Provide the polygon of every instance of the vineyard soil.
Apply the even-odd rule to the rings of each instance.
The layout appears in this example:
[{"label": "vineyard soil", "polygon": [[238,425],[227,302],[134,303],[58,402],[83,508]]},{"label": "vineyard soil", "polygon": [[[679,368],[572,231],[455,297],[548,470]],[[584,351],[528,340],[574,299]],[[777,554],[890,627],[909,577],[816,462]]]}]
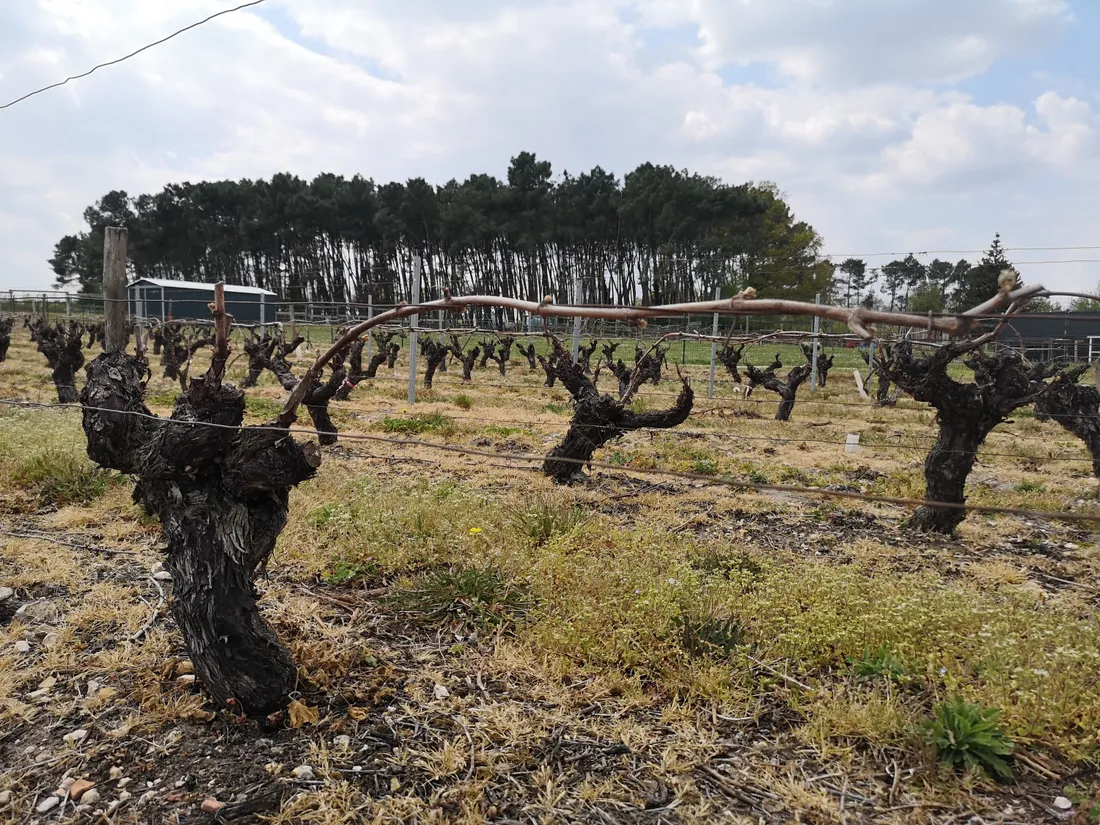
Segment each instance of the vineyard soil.
[{"label": "vineyard soil", "polygon": [[[289,519],[261,585],[260,610],[290,649],[299,672],[292,711],[257,723],[216,705],[197,685],[170,610],[161,526],[131,502],[131,481],[96,469],[86,458],[79,410],[0,406],[0,822],[60,821],[211,822],[209,798],[224,804],[217,821],[295,823],[383,822],[845,823],[1055,822],[1068,800],[1073,823],[1100,822],[1100,788],[1093,769],[1100,754],[1100,561],[1095,524],[969,514],[952,539],[907,532],[905,508],[786,492],[735,490],[724,479],[921,498],[922,462],[937,433],[931,409],[903,395],[894,408],[863,402],[850,376],[859,356],[842,352],[824,390],[802,385],[791,421],[774,421],[779,397],[759,391],[744,401],[720,364],[715,399],[707,398],[707,366],[685,365],[696,396],[691,416],[674,430],[633,432],[597,450],[587,483],[563,489],[541,474],[541,459],[568,429],[570,395],[516,353],[502,378],[494,362],[465,382],[455,364],[408,406],[405,340],[395,370],[384,366],[329,408],[340,440],[325,448],[319,473],[291,493]],[[969,503],[1100,513],[1089,453],[1069,432],[1023,408],[989,435],[967,484]],[[998,781],[939,765],[921,733],[938,702],[957,697],[1001,712],[999,723],[1015,747],[1011,779]],[[0,373],[0,398],[53,405],[58,398],[45,361],[18,326]],[[287,395],[270,371],[246,395],[246,423],[270,421]],[[668,409],[679,392],[674,344],[663,382],[638,390],[634,412]],[[69,778],[94,781],[97,801],[83,809],[70,799],[35,813]],[[160,415],[170,411],[179,387],[154,364],[146,403]],[[740,364],[769,365],[776,347],[747,347]],[[228,380],[240,385],[249,367],[239,340]],[[442,451],[420,441],[485,451],[494,457]],[[651,474],[659,468],[699,474],[698,480]],[[604,370],[599,387],[617,396],[616,378]],[[210,355],[200,351],[189,374],[202,374]],[[300,375],[313,352],[287,358]],[[860,451],[846,453],[844,441],[859,433]],[[801,362],[795,348],[782,373]]]}]

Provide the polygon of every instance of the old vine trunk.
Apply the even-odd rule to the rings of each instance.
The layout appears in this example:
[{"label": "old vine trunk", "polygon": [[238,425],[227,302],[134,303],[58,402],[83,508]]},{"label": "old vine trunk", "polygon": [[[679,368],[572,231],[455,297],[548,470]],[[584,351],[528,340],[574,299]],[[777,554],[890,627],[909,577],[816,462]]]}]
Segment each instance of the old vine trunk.
[{"label": "old vine trunk", "polygon": [[[286,520],[290,488],[313,476],[321,460],[315,445],[300,444],[273,426],[243,427],[244,393],[206,377],[193,379],[168,420],[122,413],[150,414],[143,401],[148,364],[142,357],[111,353],[100,355],[87,366],[87,383],[80,397],[89,458],[99,464],[137,477],[133,499],[161,521],[167,542],[167,567],[173,578],[172,613],[179,626],[197,674],[207,691],[221,703],[234,703],[248,714],[267,714],[285,706],[295,686],[296,672],[291,656],[259,612],[254,578],[258,568],[268,560]],[[225,427],[203,427],[181,422],[221,424]]]}]

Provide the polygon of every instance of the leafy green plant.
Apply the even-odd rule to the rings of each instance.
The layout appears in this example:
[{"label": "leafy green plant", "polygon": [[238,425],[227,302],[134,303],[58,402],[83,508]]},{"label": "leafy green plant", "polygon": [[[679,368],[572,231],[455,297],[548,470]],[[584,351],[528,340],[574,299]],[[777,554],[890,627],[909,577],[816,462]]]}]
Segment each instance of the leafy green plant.
[{"label": "leafy green plant", "polygon": [[998,722],[1002,711],[968,702],[960,696],[936,704],[933,710],[934,718],[921,725],[921,732],[926,742],[934,747],[938,761],[953,767],[962,767],[972,771],[984,771],[1002,778],[1011,778],[1011,769],[1005,757],[1010,757],[1015,748]]},{"label": "leafy green plant", "polygon": [[747,472],[747,480],[752,483],[761,484],[768,484],[768,478],[763,474],[755,470],[751,470]]},{"label": "leafy green plant", "polygon": [[396,591],[390,598],[391,602],[405,611],[423,614],[426,619],[432,621],[450,620],[482,627],[496,626],[519,616],[529,606],[522,591],[493,568],[470,568],[465,567],[434,570],[423,575],[416,586]]},{"label": "leafy green plant", "polygon": [[691,656],[698,657],[709,655],[720,656],[728,656],[737,648],[744,644],[744,631],[739,621],[733,618],[717,616],[710,612],[699,615],[682,614],[676,617],[675,622],[681,647]]},{"label": "leafy green plant", "polygon": [[13,480],[20,486],[30,491],[40,504],[63,506],[90,502],[102,494],[113,484],[121,478],[116,474],[98,467],[86,457],[76,453],[52,449],[34,454],[16,466],[13,473]]},{"label": "leafy green plant", "polygon": [[869,647],[865,648],[860,658],[850,658],[849,662],[853,675],[862,680],[881,679],[899,684],[908,678],[908,670],[904,661],[895,655],[885,643],[878,648],[873,650]]},{"label": "leafy green plant", "polygon": [[414,435],[432,432],[446,435],[455,432],[454,422],[439,412],[412,415],[408,417],[385,417],[381,423],[381,429],[387,433],[409,435]]},{"label": "leafy green plant", "polygon": [[464,393],[460,393],[454,397],[453,404],[463,410],[469,410],[474,406],[474,402],[471,396]]},{"label": "leafy green plant", "polygon": [[592,517],[576,504],[567,504],[549,495],[539,494],[528,499],[513,509],[509,516],[510,523],[536,546],[543,546],[556,535],[566,534],[588,523]]}]

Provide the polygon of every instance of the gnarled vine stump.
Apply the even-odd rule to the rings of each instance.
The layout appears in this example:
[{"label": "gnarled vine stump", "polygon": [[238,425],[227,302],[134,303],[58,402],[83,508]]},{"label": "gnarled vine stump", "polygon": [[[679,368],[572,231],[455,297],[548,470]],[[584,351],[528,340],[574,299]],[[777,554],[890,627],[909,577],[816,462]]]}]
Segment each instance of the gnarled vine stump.
[{"label": "gnarled vine stump", "polygon": [[421,354],[426,358],[426,364],[424,380],[424,386],[428,389],[432,388],[435,373],[449,353],[449,347],[441,342],[426,337],[421,339],[420,346]]},{"label": "gnarled vine stump", "polygon": [[[826,356],[822,347],[817,356],[817,374],[819,387],[825,388],[828,374],[833,364],[834,356]],[[800,348],[808,363],[812,366],[814,361],[812,347],[805,344],[800,344]]]},{"label": "gnarled vine stump", "polygon": [[50,324],[42,319],[34,319],[24,322],[30,331],[30,335],[38,350],[46,359],[51,369],[51,376],[57,392],[59,403],[75,403],[80,399],[75,384],[77,371],[84,365],[83,340],[84,328],[75,322]]},{"label": "gnarled vine stump", "polygon": [[[562,442],[551,450],[544,461],[543,472],[558,483],[570,483],[584,479],[583,465],[591,460],[594,452],[608,442],[630,431],[648,428],[662,429],[677,426],[687,419],[693,406],[693,392],[686,379],[682,379],[682,389],[673,407],[664,411],[637,414],[628,408],[627,402],[601,393],[579,365],[574,363],[559,341],[552,339],[555,358],[553,362],[555,373],[572,396],[574,412],[569,428]],[[642,382],[640,372],[637,381],[627,395],[628,399]]]},{"label": "gnarled vine stump", "polygon": [[546,376],[544,387],[553,388],[557,379],[557,364],[559,357],[556,352],[552,351],[548,356],[537,355],[537,359]]},{"label": "gnarled vine stump", "polygon": [[498,339],[496,343],[493,351],[488,357],[498,364],[499,373],[502,377],[506,375],[506,365],[511,357],[511,352],[515,339],[510,336],[505,336]]},{"label": "gnarled vine stump", "polygon": [[[335,444],[338,439],[338,430],[331,418],[328,404],[346,382],[347,372],[344,362],[347,352],[346,348],[333,357],[329,363],[331,372],[327,381],[323,383],[319,380],[315,380],[304,396],[303,402],[318,432],[319,443],[323,445]],[[291,393],[297,386],[300,381],[292,372],[283,354],[277,349],[267,360],[265,366],[272,371],[284,389]]]},{"label": "gnarled vine stump", "polygon": [[534,370],[537,368],[536,357],[536,349],[533,343],[527,344],[517,344],[517,349],[527,360],[530,370]]},{"label": "gnarled vine stump", "polygon": [[599,344],[599,339],[591,339],[588,345],[578,346],[578,363],[585,374],[591,374],[591,359]]},{"label": "gnarled vine stump", "polygon": [[731,346],[729,343],[725,343],[722,348],[717,353],[717,359],[727,370],[734,381],[738,384],[742,384],[742,377],[738,369],[745,345],[741,344],[736,347]]},{"label": "gnarled vine stump", "polygon": [[1100,391],[1094,386],[1080,385],[1078,381],[1083,373],[1089,369],[1086,364],[1059,373],[1048,385],[1045,392],[1036,400],[1034,407],[1037,418],[1041,421],[1051,420],[1083,441],[1091,456],[1094,476],[1100,479]]},{"label": "gnarled vine stump", "polygon": [[275,426],[243,427],[244,393],[221,382],[214,366],[204,377],[193,379],[168,420],[153,417],[143,402],[148,365],[144,358],[119,352],[102,354],[87,365],[87,383],[80,397],[89,457],[101,466],[135,476],[134,500],[161,521],[167,542],[166,566],[173,578],[172,611],[202,685],[218,702],[233,702],[247,714],[263,715],[285,707],[296,684],[296,669],[289,652],[259,613],[254,577],[267,560],[286,521],[290,488],[313,476],[321,460],[316,445],[298,443]]},{"label": "gnarled vine stump", "polygon": [[361,362],[366,341],[358,340],[351,343],[349,350],[347,375],[333,396],[334,400],[343,401],[348,399],[352,390],[362,381],[375,378],[379,368],[389,357],[389,346],[388,341],[384,347],[380,343],[378,351],[373,353],[365,370]]},{"label": "gnarled vine stump", "polygon": [[0,362],[6,360],[7,353],[10,346],[12,327],[13,329],[13,319],[9,318],[0,318]]},{"label": "gnarled vine stump", "polygon": [[[1046,374],[1040,366],[1029,365],[1014,350],[1002,350],[990,355],[975,350],[966,342],[950,342],[919,358],[913,356],[911,341],[902,341],[887,350],[881,366],[883,373],[898,386],[918,400],[930,404],[937,410],[938,436],[924,463],[927,500],[959,505],[965,504],[965,482],[976,460],[976,453],[991,430],[1017,409],[1039,398],[1044,391]],[[908,524],[921,531],[949,534],[965,519],[965,509],[924,505],[915,512]],[[974,372],[974,383],[961,383],[947,376],[948,365],[957,357],[969,351],[969,357],[964,363]]]},{"label": "gnarled vine stump", "polygon": [[747,366],[746,371],[752,386],[761,386],[778,394],[781,400],[774,420],[788,421],[795,405],[798,388],[810,376],[813,368],[808,364],[795,367],[788,374],[786,380],[780,380],[772,368],[761,370],[751,365]]},{"label": "gnarled vine stump", "polygon": [[479,346],[475,346],[469,351],[464,351],[464,346],[456,334],[451,334],[451,340],[450,351],[460,363],[462,367],[462,383],[470,383],[472,379],[472,371],[475,363],[481,351]]},{"label": "gnarled vine stump", "polygon": [[[876,407],[896,406],[900,388],[895,387],[891,392],[892,384],[888,372],[883,369],[884,357],[880,347],[872,362],[870,353],[864,350],[859,351],[861,356],[871,369],[871,375],[877,379]],[[866,388],[870,390],[870,380]]]}]

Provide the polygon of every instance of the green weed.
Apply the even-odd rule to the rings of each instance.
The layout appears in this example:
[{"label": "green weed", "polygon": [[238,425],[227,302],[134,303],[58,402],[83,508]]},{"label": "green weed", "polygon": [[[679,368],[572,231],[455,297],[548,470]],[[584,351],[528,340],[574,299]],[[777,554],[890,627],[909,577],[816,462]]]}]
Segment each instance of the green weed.
[{"label": "green weed", "polygon": [[922,725],[921,732],[926,742],[934,747],[938,761],[953,767],[963,767],[971,771],[984,771],[1001,778],[1011,778],[1011,769],[1005,757],[1011,757],[1014,747],[999,724],[1001,711],[968,702],[959,695],[951,699],[937,703],[934,709],[934,718]]},{"label": "green weed", "polygon": [[408,417],[385,417],[381,423],[381,428],[385,433],[408,435],[417,435],[431,432],[443,435],[453,434],[457,430],[453,421],[437,411],[432,413],[418,414]]},{"label": "green weed", "polygon": [[31,492],[41,505],[53,504],[59,506],[89,502],[100,496],[113,484],[118,483],[121,477],[111,472],[98,467],[83,455],[52,449],[29,456],[14,468],[13,477],[15,482]]},{"label": "green weed", "polygon": [[429,621],[450,621],[482,627],[493,627],[514,619],[523,613],[527,606],[523,593],[493,568],[460,567],[435,570],[423,575],[416,586],[396,591],[390,598],[395,605],[408,612],[421,614]]},{"label": "green weed", "polygon": [[266,420],[274,419],[282,410],[282,404],[262,397],[248,395],[245,399],[245,409],[247,413]]},{"label": "green weed", "polygon": [[509,520],[514,527],[537,547],[544,545],[556,535],[566,534],[588,523],[592,517],[576,505],[562,503],[549,495],[538,495],[517,506],[510,514]]}]

